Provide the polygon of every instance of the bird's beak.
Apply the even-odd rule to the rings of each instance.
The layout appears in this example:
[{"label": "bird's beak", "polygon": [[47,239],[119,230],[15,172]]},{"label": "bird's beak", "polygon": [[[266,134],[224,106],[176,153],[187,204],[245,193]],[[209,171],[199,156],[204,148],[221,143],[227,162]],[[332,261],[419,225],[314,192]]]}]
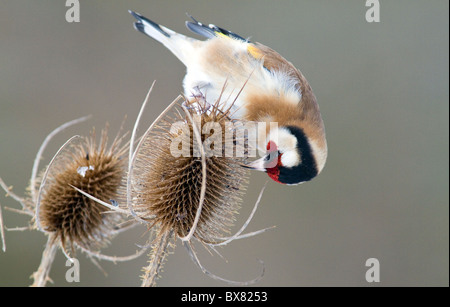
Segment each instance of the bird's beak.
[{"label": "bird's beak", "polygon": [[278,158],[278,153],[277,151],[273,151],[268,154],[262,158],[256,160],[248,164],[244,165],[244,167],[249,168],[255,170],[267,172],[267,169],[273,168],[277,166]]},{"label": "bird's beak", "polygon": [[247,164],[243,165],[243,167],[248,168],[254,170],[256,170],[266,172],[266,168],[264,167],[266,162],[264,159],[266,158],[264,157],[259,159],[258,159]]}]

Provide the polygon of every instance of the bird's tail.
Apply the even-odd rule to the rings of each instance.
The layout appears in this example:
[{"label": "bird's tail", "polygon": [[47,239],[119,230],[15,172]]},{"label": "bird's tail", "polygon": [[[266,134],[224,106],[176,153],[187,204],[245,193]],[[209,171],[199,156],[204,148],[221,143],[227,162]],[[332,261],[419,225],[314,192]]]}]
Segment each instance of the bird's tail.
[{"label": "bird's tail", "polygon": [[135,29],[141,32],[163,44],[167,48],[176,56],[186,65],[186,61],[189,57],[190,53],[192,56],[193,48],[193,44],[196,40],[173,31],[152,21],[145,17],[133,11],[129,11],[130,14],[138,20],[134,24]]}]

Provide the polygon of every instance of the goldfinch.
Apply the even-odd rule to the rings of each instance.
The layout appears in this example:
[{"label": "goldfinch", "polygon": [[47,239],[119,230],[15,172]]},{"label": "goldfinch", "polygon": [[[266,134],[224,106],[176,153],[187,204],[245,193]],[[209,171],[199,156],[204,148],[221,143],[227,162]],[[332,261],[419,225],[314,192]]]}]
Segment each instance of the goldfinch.
[{"label": "goldfinch", "polygon": [[187,71],[183,83],[186,97],[203,95],[210,101],[214,101],[220,97],[230,97],[233,92],[241,90],[230,106],[234,118],[256,122],[277,123],[276,128],[266,130],[263,137],[263,143],[266,151],[263,157],[247,165],[250,168],[266,172],[270,178],[279,183],[292,185],[311,180],[321,172],[325,164],[327,156],[327,146],[324,126],[316,99],[308,82],[301,72],[274,50],[262,44],[250,41],[234,33],[213,25],[204,25],[191,17],[192,21],[186,21],[187,29],[208,39],[199,40],[180,34],[160,25],[137,13],[129,11],[137,20],[134,24],[135,29],[160,42],[174,54],[186,67]]}]

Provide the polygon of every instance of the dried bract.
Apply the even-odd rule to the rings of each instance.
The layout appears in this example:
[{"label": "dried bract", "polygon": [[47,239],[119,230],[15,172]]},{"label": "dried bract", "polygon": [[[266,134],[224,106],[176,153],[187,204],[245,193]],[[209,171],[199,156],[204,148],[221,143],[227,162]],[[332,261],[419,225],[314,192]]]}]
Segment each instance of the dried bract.
[{"label": "dried bract", "polygon": [[70,144],[55,157],[54,162],[50,167],[41,190],[38,220],[41,228],[46,232],[54,234],[54,238],[59,241],[61,245],[66,251],[69,246],[72,251],[75,245],[90,250],[102,248],[121,219],[120,214],[105,214],[106,208],[76,191],[74,186],[99,199],[116,201],[119,197],[122,180],[125,176],[126,158],[126,148],[120,145],[121,138],[116,138],[111,146],[107,149],[107,129],[102,132],[101,139],[97,147],[95,137],[95,130],[87,137],[80,138],[78,142]]},{"label": "dried bract", "polygon": [[[179,237],[187,236],[194,224],[201,197],[202,183],[206,186],[201,214],[193,236],[205,243],[215,242],[219,238],[228,233],[235,220],[248,180],[249,171],[241,166],[246,158],[227,154],[234,148],[236,152],[244,152],[244,143],[237,140],[236,126],[232,124],[227,112],[221,109],[219,104],[189,109],[191,120],[179,105],[172,113],[159,121],[142,142],[137,155],[133,171],[133,204],[132,208],[138,217],[160,228],[162,233],[172,230]],[[201,146],[205,146],[206,180],[203,183],[202,162],[198,140],[196,140],[195,129],[201,132]]]}]

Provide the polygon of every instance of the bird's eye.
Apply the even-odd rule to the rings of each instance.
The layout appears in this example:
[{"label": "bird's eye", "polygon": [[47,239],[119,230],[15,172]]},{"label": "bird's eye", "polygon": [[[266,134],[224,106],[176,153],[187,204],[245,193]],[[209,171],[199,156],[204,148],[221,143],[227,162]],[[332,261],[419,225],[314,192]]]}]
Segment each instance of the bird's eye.
[{"label": "bird's eye", "polygon": [[280,156],[281,154],[282,153],[279,150],[271,152],[264,157],[264,161],[271,161]]},{"label": "bird's eye", "polygon": [[278,165],[280,161],[281,153],[277,150],[272,152],[271,152],[264,157],[264,168],[267,169],[276,168]]}]

